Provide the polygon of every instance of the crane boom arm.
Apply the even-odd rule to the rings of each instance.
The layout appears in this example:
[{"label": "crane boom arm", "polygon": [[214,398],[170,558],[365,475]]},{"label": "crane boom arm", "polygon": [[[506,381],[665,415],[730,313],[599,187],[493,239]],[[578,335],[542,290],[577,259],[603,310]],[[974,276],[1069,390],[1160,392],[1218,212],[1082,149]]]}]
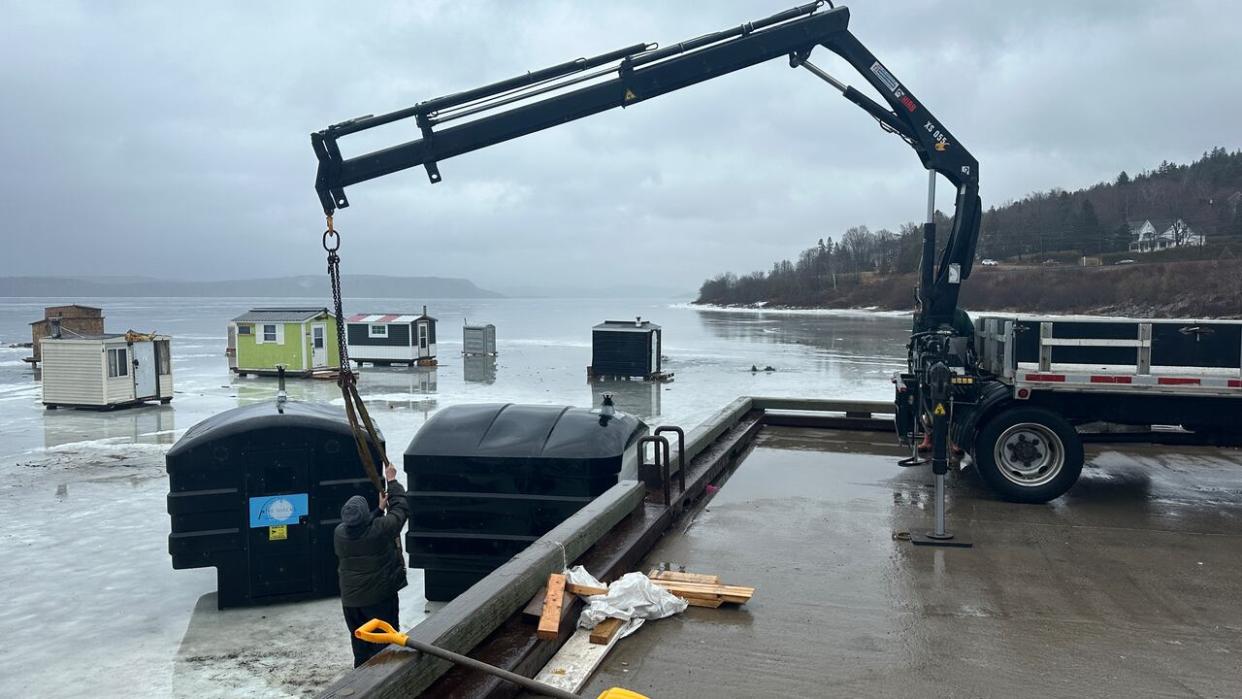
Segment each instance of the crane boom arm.
[{"label": "crane boom arm", "polygon": [[[804,66],[840,89],[845,96],[914,148],[924,167],[946,177],[957,189],[954,224],[938,266],[925,255],[920,286],[921,325],[932,326],[950,321],[956,307],[958,283],[969,275],[979,230],[978,163],[941,123],[848,31],[849,11],[845,6],[820,11],[824,2],[813,2],[773,16],[663,48],[639,44],[590,58],[583,58],[453,95],[437,98],[389,114],[356,118],[312,134],[312,144],[319,162],[316,189],[326,214],[348,206],[345,187],[422,165],[433,183],[441,181],[437,162],[615,108],[627,106],[787,55],[792,67]],[[422,138],[350,158],[343,157],[337,142],[341,137],[407,118],[414,118]],[[887,107],[826,74],[808,62],[811,51],[819,45],[841,56],[880,93]]]}]

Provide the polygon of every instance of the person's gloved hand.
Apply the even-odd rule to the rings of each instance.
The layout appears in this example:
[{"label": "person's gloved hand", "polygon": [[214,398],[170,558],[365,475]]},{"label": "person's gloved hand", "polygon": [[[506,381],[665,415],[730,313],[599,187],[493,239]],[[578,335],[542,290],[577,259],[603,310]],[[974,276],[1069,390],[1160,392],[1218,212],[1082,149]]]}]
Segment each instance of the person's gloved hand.
[{"label": "person's gloved hand", "polygon": [[378,506],[381,511],[386,511],[388,506],[388,496],[387,492],[380,492],[378,500]]}]

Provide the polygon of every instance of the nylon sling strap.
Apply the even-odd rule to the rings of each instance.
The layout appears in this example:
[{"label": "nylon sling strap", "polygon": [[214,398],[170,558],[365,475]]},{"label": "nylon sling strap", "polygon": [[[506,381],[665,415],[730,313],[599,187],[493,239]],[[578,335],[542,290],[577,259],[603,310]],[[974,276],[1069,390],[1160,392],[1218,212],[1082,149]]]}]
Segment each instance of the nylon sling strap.
[{"label": "nylon sling strap", "polygon": [[338,249],[340,244],[340,236],[333,226],[333,216],[327,215],[327,229],[323,235],[323,248],[327,251],[328,269],[332,292],[336,325],[339,363],[338,374],[338,384],[341,388],[346,414],[360,459],[368,477],[379,492],[385,492],[386,485],[377,468],[368,441],[377,448],[384,468],[390,465],[373,422],[357,389],[356,378],[349,365],[345,318],[343,313]]}]

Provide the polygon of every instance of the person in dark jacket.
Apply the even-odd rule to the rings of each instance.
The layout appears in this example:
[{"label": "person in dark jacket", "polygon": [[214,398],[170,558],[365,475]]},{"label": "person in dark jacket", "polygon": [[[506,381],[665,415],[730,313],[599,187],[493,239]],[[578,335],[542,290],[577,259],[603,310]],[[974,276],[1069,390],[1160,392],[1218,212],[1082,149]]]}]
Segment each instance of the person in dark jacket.
[{"label": "person in dark jacket", "polygon": [[341,600],[345,619],[350,635],[355,667],[360,666],[385,647],[380,644],[373,644],[358,639],[352,634],[356,629],[372,619],[381,619],[400,629],[398,591],[407,585],[406,570],[398,539],[409,515],[404,488],[396,480],[396,468],[390,465],[385,468],[387,494],[380,494],[379,509],[372,511],[366,499],[359,495],[352,496],[341,508],[341,522],[334,531],[334,549],[337,557]]}]

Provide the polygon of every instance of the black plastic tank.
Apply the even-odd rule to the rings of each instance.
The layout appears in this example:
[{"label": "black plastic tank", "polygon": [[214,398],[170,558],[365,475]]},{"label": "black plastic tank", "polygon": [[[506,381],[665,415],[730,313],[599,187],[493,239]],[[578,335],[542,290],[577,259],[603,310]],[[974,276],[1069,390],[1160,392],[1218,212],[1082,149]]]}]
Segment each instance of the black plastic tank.
[{"label": "black plastic tank", "polygon": [[485,404],[445,407],[425,423],[412,440],[404,455],[411,519],[406,541],[411,567],[425,570],[425,597],[436,602],[452,599],[622,479],[635,479],[637,468],[637,442],[648,427],[634,416],[607,408],[597,410],[539,405]]},{"label": "black plastic tank", "polygon": [[[328,596],[340,594],[332,538],[343,502],[358,493],[377,505],[377,495],[361,463],[352,433],[341,408],[311,403],[273,401],[236,408],[210,418],[190,428],[165,456],[170,485],[167,506],[171,519],[169,547],[174,569],[216,567],[219,609]],[[378,464],[380,452],[372,446]]]}]

